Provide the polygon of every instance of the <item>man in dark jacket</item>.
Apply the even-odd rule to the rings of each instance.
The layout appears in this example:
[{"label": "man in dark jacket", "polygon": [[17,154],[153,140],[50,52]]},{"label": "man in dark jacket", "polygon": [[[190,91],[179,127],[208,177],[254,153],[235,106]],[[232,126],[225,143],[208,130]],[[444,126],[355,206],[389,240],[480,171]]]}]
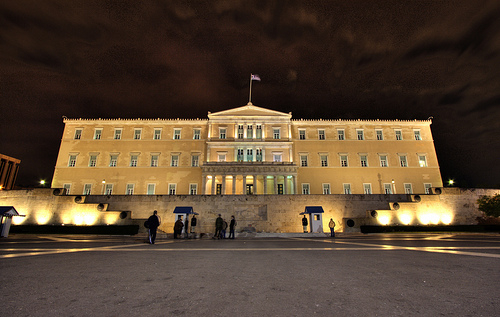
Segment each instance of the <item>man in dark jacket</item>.
[{"label": "man in dark jacket", "polygon": [[182,231],[184,225],[182,220],[182,216],[178,216],[178,220],[175,222],[174,227],[174,239],[176,239],[181,235]]},{"label": "man in dark jacket", "polygon": [[236,221],[234,215],[230,217],[232,218],[231,219],[229,227],[230,228],[229,239],[234,239],[235,237],[235,233]]},{"label": "man in dark jacket", "polygon": [[157,215],[157,210],[154,210],[154,213],[148,218],[148,222],[149,226],[148,231],[149,242],[150,244],[154,244],[155,242],[157,231],[158,226],[159,228],[160,222],[159,218]]},{"label": "man in dark jacket", "polygon": [[307,227],[308,225],[308,221],[305,214],[303,218],[302,217],[302,222],[304,233],[307,233],[308,232]]},{"label": "man in dark jacket", "polygon": [[217,220],[216,218],[215,226],[216,228],[215,233],[213,239],[220,239],[221,237],[221,232],[223,225],[223,220],[221,216],[221,214],[219,214]]}]

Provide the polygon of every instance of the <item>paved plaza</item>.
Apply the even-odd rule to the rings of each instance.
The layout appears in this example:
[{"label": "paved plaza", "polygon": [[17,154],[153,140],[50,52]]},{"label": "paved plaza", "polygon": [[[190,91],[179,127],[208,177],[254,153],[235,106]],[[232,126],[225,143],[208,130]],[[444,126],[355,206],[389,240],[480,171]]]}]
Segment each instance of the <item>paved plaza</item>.
[{"label": "paved plaza", "polygon": [[145,236],[15,235],[0,240],[1,289],[2,299],[1,316],[313,316],[500,316],[500,234],[398,234],[342,235],[335,239],[294,237],[272,238],[243,238],[232,240],[175,240],[160,238],[155,245],[145,244]]}]

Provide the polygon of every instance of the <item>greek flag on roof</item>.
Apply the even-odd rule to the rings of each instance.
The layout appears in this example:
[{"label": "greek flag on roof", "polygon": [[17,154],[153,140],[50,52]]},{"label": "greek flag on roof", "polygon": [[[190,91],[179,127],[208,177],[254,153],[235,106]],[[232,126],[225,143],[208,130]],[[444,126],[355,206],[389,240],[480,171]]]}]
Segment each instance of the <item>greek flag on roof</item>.
[{"label": "greek flag on roof", "polygon": [[256,74],[252,74],[251,76],[251,80],[260,81],[261,81],[260,76]]}]

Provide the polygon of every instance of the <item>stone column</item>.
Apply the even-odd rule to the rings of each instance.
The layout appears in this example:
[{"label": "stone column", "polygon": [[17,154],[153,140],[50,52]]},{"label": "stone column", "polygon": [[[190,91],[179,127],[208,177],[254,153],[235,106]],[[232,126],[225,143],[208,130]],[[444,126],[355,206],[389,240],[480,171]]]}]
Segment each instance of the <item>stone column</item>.
[{"label": "stone column", "polygon": [[284,193],[285,195],[288,194],[287,187],[288,187],[287,184],[287,177],[286,175],[282,176],[284,177]]},{"label": "stone column", "polygon": [[292,182],[293,190],[293,194],[297,194],[297,189],[296,176],[292,176]]},{"label": "stone column", "polygon": [[215,195],[215,190],[216,180],[216,176],[214,175],[212,175],[212,182],[211,191],[211,195]]},{"label": "stone column", "polygon": [[278,186],[277,177],[278,176],[274,175],[274,193],[275,195],[278,194]]},{"label": "stone column", "polygon": [[201,194],[204,195],[206,194],[206,185],[207,179],[206,175],[203,175],[202,178],[202,185]]},{"label": "stone column", "polygon": [[225,195],[226,191],[225,193],[226,183],[226,175],[222,175],[222,189],[221,194],[224,195]]},{"label": "stone column", "polygon": [[263,190],[264,188],[263,194],[266,195],[267,193],[267,175],[263,175]]},{"label": "stone column", "polygon": [[257,194],[257,175],[253,175],[253,186],[254,194]]},{"label": "stone column", "polygon": [[246,175],[243,175],[243,195],[246,195]]},{"label": "stone column", "polygon": [[232,182],[233,180],[232,187],[232,194],[234,195],[236,194],[235,190],[236,192],[236,175],[232,175]]}]

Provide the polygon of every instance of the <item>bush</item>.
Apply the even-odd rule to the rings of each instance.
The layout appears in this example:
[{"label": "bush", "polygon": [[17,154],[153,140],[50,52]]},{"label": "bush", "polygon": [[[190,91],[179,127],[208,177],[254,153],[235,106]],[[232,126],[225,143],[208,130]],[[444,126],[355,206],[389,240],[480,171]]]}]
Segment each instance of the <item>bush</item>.
[{"label": "bush", "polygon": [[477,200],[477,202],[479,206],[479,210],[485,213],[486,216],[496,217],[500,217],[500,194],[495,195],[491,197],[492,196],[483,196]]}]

